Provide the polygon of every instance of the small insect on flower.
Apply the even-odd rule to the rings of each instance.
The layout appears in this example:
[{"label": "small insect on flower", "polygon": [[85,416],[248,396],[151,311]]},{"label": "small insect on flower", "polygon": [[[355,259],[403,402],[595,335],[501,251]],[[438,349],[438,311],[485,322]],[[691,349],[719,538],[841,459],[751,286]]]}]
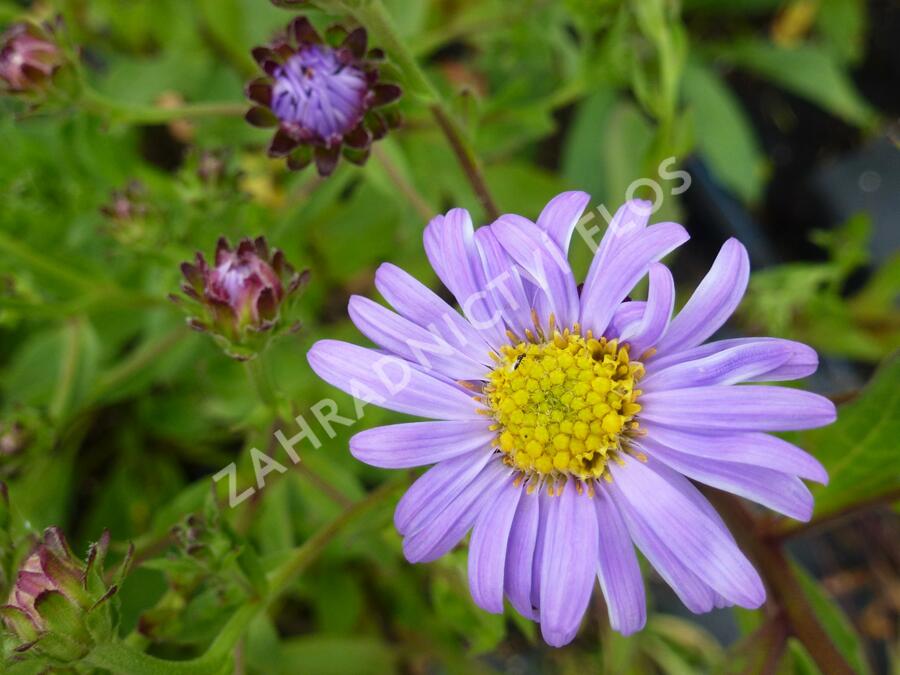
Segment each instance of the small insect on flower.
[{"label": "small insect on flower", "polygon": [[26,96],[36,96],[42,94],[49,84],[54,74],[65,62],[65,55],[56,40],[54,28],[50,24],[15,23],[0,38],[0,84],[7,93]]},{"label": "small insect on flower", "polygon": [[[590,196],[574,191],[553,198],[535,221],[509,214],[476,231],[466,210],[454,209],[432,220],[424,232],[425,251],[436,274],[462,307],[462,315],[424,285],[394,265],[381,265],[374,285],[396,311],[357,295],[349,301],[349,317],[380,351],[328,339],[315,343],[307,357],[314,371],[327,382],[369,403],[428,420],[369,429],[350,438],[350,451],[358,459],[384,469],[434,464],[402,497],[394,516],[408,561],[430,562],[450,551],[470,530],[469,577],[473,600],[487,612],[502,613],[506,598],[521,615],[539,621],[544,640],[557,647],[574,639],[598,579],[613,628],[626,635],[641,629],[646,619],[644,588],[635,545],[694,613],[730,605],[757,608],[766,598],[762,581],[707,500],[689,479],[727,490],[804,521],[811,517],[814,499],[801,478],[826,483],[828,474],[813,456],[768,432],[814,428],[834,422],[836,411],[829,399],[797,389],[757,384],[805,377],[817,369],[817,353],[803,344],[769,337],[708,341],[738,306],[749,280],[749,256],[738,240],[728,240],[691,299],[673,316],[675,290],[672,274],[659,260],[689,238],[676,222],[647,226],[652,204],[631,200],[618,211],[598,248],[581,292],[566,257],[572,234]],[[627,295],[646,276],[650,287],[646,301],[630,300]]]},{"label": "small insect on flower", "polygon": [[390,128],[400,123],[396,110],[376,110],[397,100],[402,92],[396,84],[380,83],[378,65],[384,54],[378,49],[367,50],[367,34],[362,27],[348,33],[338,25],[328,29],[325,41],[305,17],[299,17],[290,24],[285,35],[276,39],[272,46],[253,49],[253,55],[267,76],[248,83],[246,96],[258,105],[248,111],[246,118],[254,126],[278,128],[267,152],[273,157],[287,157],[288,168],[299,171],[314,160],[320,176],[330,175],[342,154],[349,161],[360,164],[366,161],[372,141],[382,138]]},{"label": "small insect on flower", "polygon": [[[211,333],[231,357],[241,360],[253,358],[280,325],[282,307],[308,279],[308,271],[297,273],[279,249],[271,252],[264,237],[242,239],[234,250],[224,237],[219,239],[213,265],[209,265],[202,253],[198,252],[194,263],[184,262],[181,267],[185,280],[182,289],[189,301],[191,310],[200,310],[201,316],[191,316],[188,320],[190,326],[199,331]],[[295,324],[285,330],[294,331],[300,326]],[[171,297],[178,303],[182,300],[176,296]]]}]

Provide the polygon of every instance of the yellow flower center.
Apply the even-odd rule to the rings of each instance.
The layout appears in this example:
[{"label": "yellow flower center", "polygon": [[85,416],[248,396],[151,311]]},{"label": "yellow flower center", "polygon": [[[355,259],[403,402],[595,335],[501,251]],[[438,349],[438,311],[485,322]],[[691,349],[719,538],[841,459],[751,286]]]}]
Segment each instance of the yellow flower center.
[{"label": "yellow flower center", "polygon": [[628,345],[581,335],[576,331],[555,332],[549,341],[539,343],[525,342],[503,347],[496,367],[490,374],[484,393],[496,422],[497,446],[506,456],[508,463],[528,474],[561,476],[570,475],[583,479],[604,477],[608,461],[623,451],[623,435],[638,428],[634,417],[642,407],[636,401],[641,392],[634,387],[644,373],[643,364],[629,360]]}]

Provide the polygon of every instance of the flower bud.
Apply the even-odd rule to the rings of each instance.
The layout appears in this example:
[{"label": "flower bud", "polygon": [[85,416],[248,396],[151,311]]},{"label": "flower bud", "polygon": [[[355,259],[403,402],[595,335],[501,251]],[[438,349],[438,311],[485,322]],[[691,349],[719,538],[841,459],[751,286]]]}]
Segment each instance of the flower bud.
[{"label": "flower bud", "polygon": [[18,654],[45,657],[67,663],[78,662],[98,642],[111,639],[114,631],[110,610],[105,601],[115,594],[117,586],[106,587],[102,574],[102,562],[109,544],[109,535],[105,532],[100,541],[92,546],[86,564],[74,556],[62,532],[57,528],[47,528],[40,542],[20,567],[6,605],[0,608],[0,616],[7,628],[20,642],[15,650]]},{"label": "flower bud", "polygon": [[224,179],[227,175],[228,164],[227,159],[222,153],[208,150],[203,150],[199,155],[197,159],[196,174],[198,178],[203,184],[212,185],[216,185]]},{"label": "flower bud", "polygon": [[132,180],[124,188],[112,191],[108,202],[100,207],[100,212],[106,218],[105,230],[123,245],[131,245],[145,239],[147,234],[146,221],[150,211],[146,189],[140,181]]},{"label": "flower bud", "polygon": [[361,164],[367,159],[371,142],[384,136],[389,128],[400,122],[395,112],[383,114],[374,110],[397,100],[402,92],[396,84],[380,83],[377,62],[384,57],[380,50],[367,50],[366,29],[358,28],[348,33],[337,25],[328,30],[325,41],[305,17],[299,17],[290,24],[286,34],[268,47],[255,48],[252,53],[267,76],[248,83],[245,95],[258,105],[247,112],[247,120],[256,126],[278,128],[267,152],[273,157],[287,157],[289,169],[302,169],[314,160],[320,175],[330,175],[342,154],[349,161]]},{"label": "flower bud", "polygon": [[18,454],[27,444],[29,436],[23,425],[16,420],[15,422],[7,423],[0,422],[0,459],[5,456],[9,457]]},{"label": "flower bud", "polygon": [[29,94],[40,93],[45,89],[56,70],[66,61],[65,56],[55,40],[52,29],[48,26],[40,26],[30,23],[15,23],[0,38],[0,82],[7,91],[16,94]]},{"label": "flower bud", "polygon": [[147,206],[144,202],[146,196],[143,184],[136,180],[132,180],[122,189],[111,191],[109,202],[100,208],[101,213],[111,220],[120,223],[142,218],[147,214]]},{"label": "flower bud", "polygon": [[201,253],[197,253],[194,263],[182,263],[182,271],[186,281],[181,288],[189,299],[202,307],[203,317],[190,317],[189,324],[195,329],[212,333],[233,357],[243,360],[252,358],[261,347],[266,338],[279,324],[281,306],[306,280],[308,272],[296,273],[279,249],[271,253],[263,236],[253,241],[245,237],[233,250],[224,237],[219,239],[213,266],[209,265]]}]

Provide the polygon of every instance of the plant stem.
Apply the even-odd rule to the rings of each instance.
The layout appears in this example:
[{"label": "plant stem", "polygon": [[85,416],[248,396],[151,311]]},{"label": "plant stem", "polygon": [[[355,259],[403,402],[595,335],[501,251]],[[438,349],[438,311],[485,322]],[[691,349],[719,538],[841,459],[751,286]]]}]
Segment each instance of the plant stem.
[{"label": "plant stem", "polygon": [[271,373],[267,366],[263,351],[256,356],[256,357],[244,362],[246,371],[250,381],[256,391],[261,403],[269,409],[276,420],[280,417],[278,407],[278,396],[273,382]]},{"label": "plant stem", "polygon": [[771,533],[773,537],[782,540],[832,525],[844,519],[850,519],[874,508],[880,506],[888,505],[900,499],[900,487],[868,498],[815,518],[807,522],[797,524],[788,520],[779,521]]},{"label": "plant stem", "polygon": [[340,531],[344,527],[364,513],[383,502],[407,482],[405,475],[383,484],[363,499],[349,506],[331,522],[324,526],[295,550],[287,560],[269,574],[269,603],[277,598],[294,578],[298,574],[309,566]]},{"label": "plant stem", "polygon": [[150,125],[155,124],[163,124],[176,120],[221,116],[239,116],[244,114],[248,108],[247,104],[232,102],[207,102],[168,107],[164,107],[126,103],[112,99],[87,87],[83,92],[81,102],[87,110],[121,123]]},{"label": "plant stem", "polygon": [[81,320],[76,318],[66,322],[64,340],[64,346],[59,374],[59,379],[48,411],[51,418],[58,421],[62,416],[68,404],[74,385],[80,354],[80,342]]},{"label": "plant stem", "polygon": [[194,675],[214,675],[220,672],[249,625],[259,612],[272,604],[287,588],[294,578],[311,564],[343,528],[373,508],[385,501],[407,482],[404,476],[384,484],[361,500],[352,504],[293,551],[288,559],[269,574],[267,597],[249,601],[235,612],[219,633],[206,652],[198,658],[182,661],[172,661],[151,656],[121,641],[96,646],[85,659],[90,665],[108,670],[115,674],[140,675],[179,675],[183,673]]},{"label": "plant stem", "polygon": [[99,284],[94,280],[88,277],[81,271],[69,268],[62,264],[35,251],[23,242],[13,238],[0,231],[0,249],[7,255],[20,260],[31,268],[59,281],[63,284],[76,286],[85,290],[96,290]]},{"label": "plant stem", "polygon": [[178,675],[182,673],[194,675],[215,675],[221,671],[226,660],[249,624],[261,607],[259,601],[243,606],[235,612],[203,655],[195,659],[180,661],[167,660],[152,656],[131,647],[120,641],[97,645],[86,658],[87,662],[96,667],[105,669],[117,674],[138,675]]},{"label": "plant stem", "polygon": [[188,335],[188,332],[182,324],[157,339],[149,340],[140,345],[125,358],[98,378],[91,394],[91,399],[95,402],[99,401],[111,391],[137,374],[173,347]]},{"label": "plant stem", "polygon": [[387,51],[404,75],[404,82],[409,92],[422,100],[429,108],[439,127],[447,139],[489,220],[495,220],[500,214],[490,193],[475,154],[458,123],[450,113],[440,93],[423,70],[405,41],[401,38],[392,18],[381,0],[363,0],[359,2],[344,1],[344,8],[372,33],[379,45]]},{"label": "plant stem", "polygon": [[726,521],[744,550],[748,553],[760,572],[770,592],[770,599],[784,614],[790,631],[802,644],[822,672],[831,675],[853,675],[854,671],[836,647],[818,620],[803,592],[798,579],[778,542],[758,535],[757,525],[754,518],[736,497],[714,490],[703,491]]},{"label": "plant stem", "polygon": [[395,184],[400,191],[408,200],[413,207],[422,218],[427,221],[434,217],[435,211],[416,189],[402,174],[394,163],[383,149],[376,143],[372,148],[372,152],[381,164],[390,180]]},{"label": "plant stem", "polygon": [[491,195],[483,175],[479,167],[476,155],[467,142],[458,124],[440,103],[435,103],[430,108],[431,112],[457,157],[463,170],[488,217],[492,221],[497,219],[500,215]]}]

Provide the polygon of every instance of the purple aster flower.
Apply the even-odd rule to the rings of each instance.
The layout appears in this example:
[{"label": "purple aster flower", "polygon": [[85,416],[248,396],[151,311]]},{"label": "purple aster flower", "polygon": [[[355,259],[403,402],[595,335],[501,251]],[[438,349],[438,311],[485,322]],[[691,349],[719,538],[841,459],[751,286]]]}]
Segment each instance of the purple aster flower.
[{"label": "purple aster flower", "polygon": [[[308,276],[308,272],[297,273],[279,249],[271,253],[264,237],[242,239],[234,250],[223,236],[218,242],[213,266],[209,265],[202,253],[197,253],[194,263],[184,262],[181,267],[185,280],[181,290],[203,314],[203,318],[191,317],[188,322],[196,330],[213,333],[231,356],[240,359],[252,358],[259,347],[264,334],[271,332],[278,324],[282,304],[299,289]],[[179,301],[176,295],[173,300]]]},{"label": "purple aster flower", "polygon": [[[835,408],[827,398],[796,389],[754,383],[804,378],[817,368],[816,352],[803,344],[769,337],[706,342],[737,308],[750,276],[747,252],[737,240],[728,240],[689,302],[672,318],[675,292],[671,273],[659,260],[689,238],[683,227],[672,222],[647,226],[650,204],[632,200],[618,211],[596,253],[580,294],[566,257],[573,230],[589,200],[587,193],[569,192],[552,199],[535,222],[509,214],[476,231],[467,212],[457,208],[431,221],[424,234],[425,251],[439,278],[461,304],[462,315],[401,269],[386,263],[377,270],[375,286],[396,311],[361,297],[352,297],[348,311],[355,324],[380,350],[325,339],[313,346],[307,358],[318,376],[368,403],[431,420],[374,428],[353,436],[349,448],[356,458],[377,467],[402,468],[435,463],[403,496],[394,515],[406,557],[413,562],[431,561],[450,551],[470,529],[469,576],[474,602],[489,612],[502,613],[505,597],[523,616],[539,621],[546,642],[559,647],[574,639],[597,578],[604,594],[612,627],[626,635],[645,625],[645,596],[635,545],[694,613],[730,605],[758,608],[766,596],[760,577],[691,479],[741,495],[797,519],[809,519],[814,503],[801,478],[826,483],[828,474],[814,457],[767,432],[819,427],[835,420]],[[629,301],[628,292],[649,275],[648,300]]]},{"label": "purple aster flower", "polygon": [[379,74],[376,63],[384,57],[380,50],[367,51],[367,38],[365,29],[358,28],[348,34],[339,26],[328,31],[326,43],[305,17],[299,17],[288,27],[288,35],[271,46],[253,49],[253,55],[267,75],[247,85],[247,97],[259,105],[247,112],[247,121],[257,126],[278,128],[269,148],[269,156],[287,158],[290,169],[303,169],[314,159],[320,175],[330,175],[342,154],[350,161],[361,164],[367,159],[371,140],[381,138],[398,119],[394,113],[381,114],[373,109],[391,103],[400,97],[400,88],[394,84],[379,83]]}]

